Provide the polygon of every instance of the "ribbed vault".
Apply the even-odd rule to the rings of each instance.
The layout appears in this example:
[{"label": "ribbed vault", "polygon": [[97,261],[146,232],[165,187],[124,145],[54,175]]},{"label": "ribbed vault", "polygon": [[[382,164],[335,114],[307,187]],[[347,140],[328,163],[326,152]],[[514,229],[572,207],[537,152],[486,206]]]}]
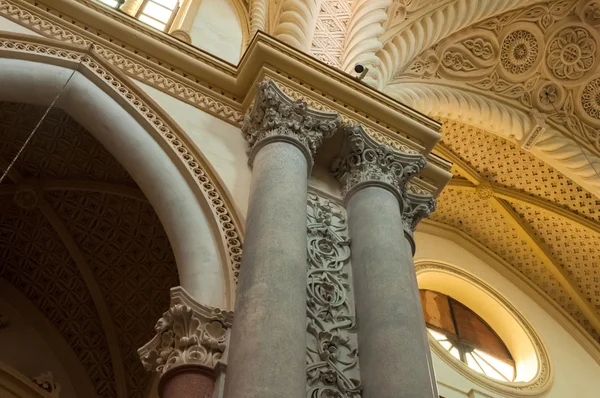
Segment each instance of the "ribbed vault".
[{"label": "ribbed vault", "polygon": [[[142,397],[148,385],[150,374],[143,369],[135,351],[138,346],[152,337],[154,323],[168,306],[169,288],[178,285],[177,269],[169,242],[156,214],[133,180],[115,159],[84,129],[62,110],[51,110],[0,187],[0,275],[21,290],[59,330],[86,369],[99,397]],[[45,108],[32,105],[0,102],[0,138],[5,144],[0,149],[0,164],[3,170],[43,115]]]}]

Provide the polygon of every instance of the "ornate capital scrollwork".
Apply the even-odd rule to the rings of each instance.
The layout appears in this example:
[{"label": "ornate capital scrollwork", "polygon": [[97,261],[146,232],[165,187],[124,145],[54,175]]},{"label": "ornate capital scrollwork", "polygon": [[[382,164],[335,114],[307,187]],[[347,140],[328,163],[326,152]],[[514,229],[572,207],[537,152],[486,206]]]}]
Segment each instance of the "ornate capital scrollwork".
[{"label": "ornate capital scrollwork", "polygon": [[437,203],[434,197],[430,195],[426,196],[416,195],[408,193],[406,196],[403,209],[402,218],[404,225],[404,233],[411,246],[413,255],[415,254],[416,248],[414,237],[414,232],[419,222],[423,219],[429,217],[432,212],[436,210]]},{"label": "ornate capital scrollwork", "polygon": [[295,101],[289,97],[271,80],[265,80],[258,84],[257,93],[252,110],[245,118],[242,130],[245,139],[250,143],[251,148],[249,163],[252,164],[254,157],[260,148],[272,141],[283,141],[292,143],[301,149],[307,158],[310,170],[313,163],[313,157],[325,139],[329,138],[335,133],[342,123],[341,119],[337,113],[322,112],[309,108],[306,101],[300,100]]},{"label": "ornate capital scrollwork", "polygon": [[155,371],[162,375],[170,369],[183,365],[198,365],[210,370],[213,370],[225,351],[234,313],[216,308],[198,304],[182,287],[173,287],[171,291],[171,306],[158,321],[155,326],[156,334],[150,341],[137,351],[145,368],[150,371]]},{"label": "ornate capital scrollwork", "polygon": [[377,142],[367,134],[362,126],[358,125],[344,126],[343,130],[346,136],[340,157],[335,160],[332,169],[333,173],[342,185],[342,195],[348,199],[351,192],[364,185],[377,185],[392,191],[402,204],[406,195],[406,185],[409,180],[420,173],[427,163],[424,155],[408,154],[397,151],[386,145]]}]

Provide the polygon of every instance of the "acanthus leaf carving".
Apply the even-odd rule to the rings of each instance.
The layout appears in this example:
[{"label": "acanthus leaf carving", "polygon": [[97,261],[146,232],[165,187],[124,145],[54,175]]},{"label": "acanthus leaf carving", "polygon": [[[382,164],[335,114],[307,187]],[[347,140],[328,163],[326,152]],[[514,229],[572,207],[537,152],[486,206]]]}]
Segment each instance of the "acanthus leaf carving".
[{"label": "acanthus leaf carving", "polygon": [[361,398],[361,385],[359,379],[357,337],[350,274],[350,246],[345,210],[342,206],[311,192],[308,198],[307,208],[308,238],[307,318],[307,398]]},{"label": "acanthus leaf carving", "polygon": [[377,142],[369,136],[362,126],[358,125],[343,126],[345,139],[341,154],[334,162],[331,170],[342,185],[342,196],[346,196],[357,187],[364,184],[377,185],[390,189],[401,201],[406,194],[406,185],[409,180],[419,174],[426,165],[427,161],[423,155],[408,154],[397,151],[386,145]]},{"label": "acanthus leaf carving", "polygon": [[196,302],[180,287],[171,288],[171,306],[157,322],[155,328],[156,336],[137,351],[146,370],[155,371],[162,375],[172,368],[184,365],[198,365],[210,370],[214,369],[225,351],[234,313],[216,308],[203,305]]},{"label": "acanthus leaf carving", "polygon": [[245,119],[242,129],[243,136],[249,143],[252,149],[250,163],[255,152],[255,148],[259,148],[271,139],[279,137],[289,139],[296,143],[304,150],[312,165],[312,158],[320,147],[324,140],[332,136],[337,130],[341,124],[341,119],[337,113],[322,112],[309,108],[305,100],[293,100],[284,93],[272,80],[267,79],[258,84],[256,98],[252,109]]},{"label": "acanthus leaf carving", "polygon": [[416,250],[416,245],[414,239],[414,232],[419,222],[423,219],[429,217],[431,213],[435,211],[437,203],[434,197],[430,195],[425,196],[412,194],[408,193],[403,206],[402,218],[404,225],[404,230],[405,236],[410,243],[413,255]]}]

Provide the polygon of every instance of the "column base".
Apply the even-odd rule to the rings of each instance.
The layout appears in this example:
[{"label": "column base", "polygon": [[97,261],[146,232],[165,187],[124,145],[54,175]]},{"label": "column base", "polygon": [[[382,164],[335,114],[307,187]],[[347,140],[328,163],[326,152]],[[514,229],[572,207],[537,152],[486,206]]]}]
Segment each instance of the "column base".
[{"label": "column base", "polygon": [[159,381],[158,390],[160,398],[212,398],[215,385],[214,375],[212,371],[198,365],[183,365],[174,368],[166,372]]}]

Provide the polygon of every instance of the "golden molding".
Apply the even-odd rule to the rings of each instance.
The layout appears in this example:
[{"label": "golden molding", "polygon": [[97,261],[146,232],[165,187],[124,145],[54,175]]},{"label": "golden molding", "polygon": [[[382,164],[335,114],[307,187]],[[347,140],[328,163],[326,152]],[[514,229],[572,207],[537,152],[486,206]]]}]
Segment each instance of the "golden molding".
[{"label": "golden molding", "polygon": [[335,110],[357,122],[369,121],[375,124],[381,132],[393,140],[400,135],[423,141],[427,155],[439,138],[439,123],[356,80],[351,76],[334,69],[260,32],[254,38],[237,67],[211,56],[168,35],[154,31],[139,22],[103,5],[93,4],[93,9],[87,6],[90,1],[68,2],[57,0],[45,0],[46,6],[31,0],[0,0],[0,15],[20,24],[46,37],[88,47],[93,44],[97,55],[132,77],[237,126],[241,125],[248,98],[253,90],[252,86],[261,69],[267,68],[277,71],[282,77],[299,82],[310,90],[310,96],[316,98],[323,97],[333,102]]},{"label": "golden molding", "polygon": [[431,349],[452,368],[467,379],[488,390],[509,397],[540,397],[545,395],[553,384],[553,372],[547,349],[541,339],[523,315],[506,299],[485,282],[455,266],[445,263],[428,260],[416,260],[415,265],[417,279],[427,273],[441,273],[451,275],[470,285],[476,286],[479,294],[488,296],[502,307],[505,312],[514,320],[525,333],[529,339],[537,358],[538,366],[537,374],[528,382],[503,382],[492,379],[474,371],[462,362],[457,360],[432,337],[428,336]]}]

